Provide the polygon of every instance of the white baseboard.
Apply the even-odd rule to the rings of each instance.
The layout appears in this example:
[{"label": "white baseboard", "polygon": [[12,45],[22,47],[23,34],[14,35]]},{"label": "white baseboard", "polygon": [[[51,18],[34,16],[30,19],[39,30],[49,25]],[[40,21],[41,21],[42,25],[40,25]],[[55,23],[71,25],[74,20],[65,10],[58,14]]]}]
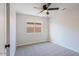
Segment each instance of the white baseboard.
[{"label": "white baseboard", "polygon": [[25,44],[21,44],[15,46],[17,47],[27,45],[39,44],[39,43],[50,42],[48,41],[42,41],[40,42],[33,42],[29,44],[23,43]]}]

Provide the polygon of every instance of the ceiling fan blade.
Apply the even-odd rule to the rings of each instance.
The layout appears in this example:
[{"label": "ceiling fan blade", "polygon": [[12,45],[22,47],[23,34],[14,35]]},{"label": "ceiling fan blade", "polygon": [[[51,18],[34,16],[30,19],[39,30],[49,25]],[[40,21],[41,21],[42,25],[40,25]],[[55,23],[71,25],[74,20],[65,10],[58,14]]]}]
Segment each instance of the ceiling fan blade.
[{"label": "ceiling fan blade", "polygon": [[43,8],[37,7],[33,7],[37,9],[41,9]]},{"label": "ceiling fan blade", "polygon": [[48,8],[48,10],[59,10],[59,8]]},{"label": "ceiling fan blade", "polygon": [[43,9],[42,11],[38,12],[40,13],[44,11]]},{"label": "ceiling fan blade", "polygon": [[47,3],[47,7],[49,7],[51,4],[52,3]]}]

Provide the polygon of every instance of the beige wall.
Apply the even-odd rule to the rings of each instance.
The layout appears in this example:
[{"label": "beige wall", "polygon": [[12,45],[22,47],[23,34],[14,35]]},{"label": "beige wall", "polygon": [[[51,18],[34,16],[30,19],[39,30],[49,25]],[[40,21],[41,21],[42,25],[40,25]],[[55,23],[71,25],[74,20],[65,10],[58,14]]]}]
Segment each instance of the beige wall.
[{"label": "beige wall", "polygon": [[56,43],[60,45],[73,50],[77,52],[79,52],[79,46],[78,48],[79,42],[79,4],[76,5],[76,7],[73,3],[72,5],[68,5],[70,6],[65,10],[60,11],[62,12],[58,12],[58,14],[54,15],[56,16],[51,17],[50,22],[50,37],[51,41]]},{"label": "beige wall", "polygon": [[[28,15],[17,13],[16,17],[17,19],[17,39],[16,40],[17,46],[30,44],[35,43],[48,41],[48,19],[41,17],[34,16]],[[27,33],[26,29],[28,28],[26,27],[26,25],[27,27],[26,22],[30,22],[28,21],[37,22],[41,22],[43,24],[42,28],[43,26],[42,31],[43,32],[37,33]]]}]

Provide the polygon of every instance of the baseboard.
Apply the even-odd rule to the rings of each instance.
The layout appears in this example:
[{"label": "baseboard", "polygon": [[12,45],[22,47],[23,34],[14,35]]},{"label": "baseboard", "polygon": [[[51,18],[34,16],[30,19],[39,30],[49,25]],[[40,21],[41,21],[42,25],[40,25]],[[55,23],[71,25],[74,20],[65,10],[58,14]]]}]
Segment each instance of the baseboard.
[{"label": "baseboard", "polygon": [[40,42],[35,42],[28,44],[24,44],[16,45],[16,47],[23,46],[28,45],[26,46],[31,45],[40,44],[40,43],[51,42],[49,41],[44,41]]}]

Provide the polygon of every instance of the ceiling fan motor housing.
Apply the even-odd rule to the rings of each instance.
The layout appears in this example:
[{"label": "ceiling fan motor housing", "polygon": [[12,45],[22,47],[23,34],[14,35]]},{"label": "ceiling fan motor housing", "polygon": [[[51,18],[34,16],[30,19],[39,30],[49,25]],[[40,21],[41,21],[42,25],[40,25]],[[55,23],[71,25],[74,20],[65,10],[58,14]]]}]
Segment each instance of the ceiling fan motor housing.
[{"label": "ceiling fan motor housing", "polygon": [[47,9],[46,5],[43,5],[43,9],[46,10],[47,10]]}]

